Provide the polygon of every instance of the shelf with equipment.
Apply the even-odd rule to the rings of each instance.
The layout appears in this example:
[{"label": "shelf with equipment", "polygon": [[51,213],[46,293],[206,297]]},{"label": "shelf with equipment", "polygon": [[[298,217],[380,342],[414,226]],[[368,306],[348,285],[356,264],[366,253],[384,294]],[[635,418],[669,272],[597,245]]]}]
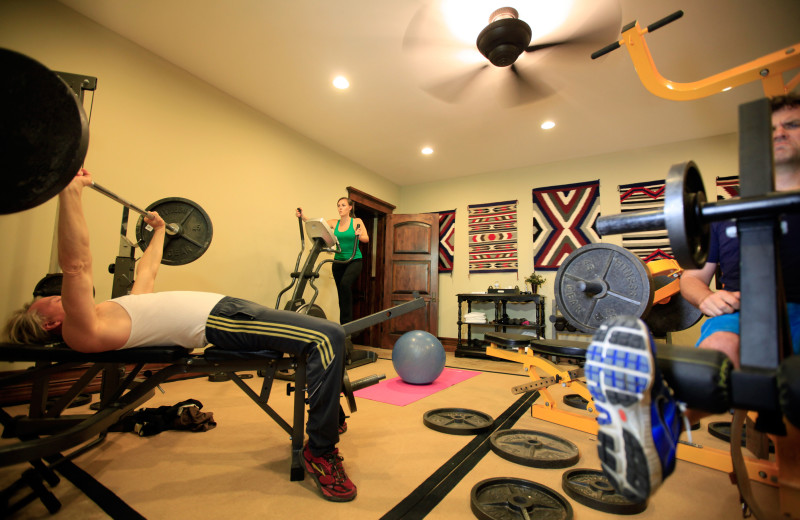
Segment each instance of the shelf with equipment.
[{"label": "shelf with equipment", "polygon": [[[458,304],[458,339],[455,353],[455,357],[486,357],[484,340],[472,338],[473,327],[483,328],[489,331],[506,332],[510,329],[523,332],[528,331],[535,333],[536,337],[545,338],[545,297],[538,294],[509,291],[510,292],[484,293],[469,293],[457,294]],[[508,303],[517,304],[534,303],[535,316],[525,324],[508,318],[507,307]],[[494,314],[493,319],[483,323],[467,322],[464,316],[472,312],[473,303],[489,303],[493,304]],[[462,337],[463,327],[466,327],[466,337]],[[466,313],[462,312],[464,303],[466,303]]]}]

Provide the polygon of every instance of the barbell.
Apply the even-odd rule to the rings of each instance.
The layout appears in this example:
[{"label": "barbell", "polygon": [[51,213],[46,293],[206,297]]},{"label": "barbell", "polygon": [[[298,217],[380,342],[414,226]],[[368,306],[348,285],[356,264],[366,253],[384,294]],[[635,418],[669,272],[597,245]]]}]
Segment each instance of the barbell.
[{"label": "barbell", "polygon": [[[53,198],[67,186],[83,164],[89,145],[89,124],[81,102],[68,84],[55,73],[40,63],[20,53],[0,48],[0,68],[5,74],[0,86],[0,155],[4,161],[2,189],[0,193],[0,214],[9,214],[33,208]],[[137,227],[138,244],[144,251],[153,234],[143,220],[152,211],[157,211],[165,221],[167,234],[162,263],[174,265],[185,264],[198,258],[209,248],[213,232],[211,221],[201,207],[188,199],[179,198],[161,199],[144,210],[93,181],[91,188],[139,214],[140,218]]]},{"label": "barbell", "polygon": [[597,231],[601,236],[633,232],[666,229],[674,257],[684,269],[699,269],[705,264],[707,258],[711,222],[750,217],[773,217],[784,213],[800,211],[800,190],[768,193],[764,195],[723,200],[715,202],[707,202],[705,191],[699,171],[693,160],[673,165],[670,169],[666,180],[664,209],[632,212],[618,215],[602,216],[597,219]]}]

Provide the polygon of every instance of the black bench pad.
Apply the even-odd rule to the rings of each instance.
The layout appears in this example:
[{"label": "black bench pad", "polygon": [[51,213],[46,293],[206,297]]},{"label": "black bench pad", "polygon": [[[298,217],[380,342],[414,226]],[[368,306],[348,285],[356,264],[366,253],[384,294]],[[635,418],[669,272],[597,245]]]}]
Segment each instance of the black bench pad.
[{"label": "black bench pad", "polygon": [[62,343],[50,345],[24,345],[8,343],[0,343],[0,361],[17,361],[30,362],[41,361],[64,362],[107,363],[171,363],[187,356],[190,351],[184,348],[175,346],[165,347],[147,347],[126,349],[95,353],[82,353],[71,349]]},{"label": "black bench pad", "polygon": [[[71,349],[63,343],[48,345],[24,345],[9,343],[0,343],[0,361],[15,362],[32,362],[39,361],[93,363],[173,363],[182,359],[187,359],[192,351],[178,346],[169,346],[141,347],[96,353],[82,353]],[[207,347],[201,355],[210,362],[265,360],[281,359],[285,354],[275,350],[241,351],[226,350],[219,347]]]},{"label": "black bench pad", "polygon": [[585,342],[562,340],[558,340],[538,339],[527,335],[497,332],[492,332],[484,334],[484,339],[500,346],[514,348],[529,346],[537,353],[562,357],[572,358],[585,359],[589,344]]}]

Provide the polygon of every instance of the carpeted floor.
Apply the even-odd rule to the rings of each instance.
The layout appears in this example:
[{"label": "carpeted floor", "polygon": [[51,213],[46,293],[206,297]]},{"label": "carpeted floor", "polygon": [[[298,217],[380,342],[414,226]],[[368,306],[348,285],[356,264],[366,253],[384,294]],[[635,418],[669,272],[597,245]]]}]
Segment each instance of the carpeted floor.
[{"label": "carpeted floor", "polygon": [[[289,480],[290,442],[286,434],[231,383],[213,383],[204,378],[172,382],[146,404],[150,407],[173,404],[191,397],[204,403],[203,411],[212,411],[219,426],[205,433],[169,431],[145,439],[131,433],[111,433],[101,446],[80,456],[74,463],[99,481],[138,514],[149,519],[209,519],[213,518],[260,519],[366,519],[423,518],[447,520],[475,518],[470,509],[470,493],[475,485],[487,479],[505,477],[524,484],[526,480],[553,489],[569,500],[576,520],[607,519],[620,516],[587,507],[567,497],[560,484],[565,469],[532,468],[500,458],[478,436],[450,435],[425,427],[422,414],[436,408],[465,408],[477,410],[496,418],[513,417],[507,426],[552,434],[576,444],[581,458],[572,468],[599,469],[594,436],[530,417],[530,407],[509,389],[530,380],[518,363],[448,357],[448,367],[479,371],[480,374],[402,407],[366,399],[357,399],[358,411],[348,419],[348,428],[339,445],[346,470],[358,487],[358,497],[351,503],[332,503],[322,500],[311,478],[297,483]],[[633,518],[649,519],[698,518],[705,520],[741,518],[737,492],[727,474],[679,460],[676,472],[649,502],[646,510]],[[109,516],[65,479],[52,490],[64,506],[56,515],[52,515],[36,500],[10,518],[72,518],[89,519],[123,517],[124,508]],[[389,351],[379,351],[379,361],[351,370],[351,380],[374,374],[395,377]],[[285,393],[286,382],[276,380],[270,403],[286,417],[290,417],[291,400]],[[704,422],[693,441],[709,447],[727,449],[726,443],[707,434]],[[0,467],[0,486],[5,487],[19,477],[25,466]],[[776,489],[754,483],[757,496],[773,504],[777,499]],[[570,390],[558,388],[554,393],[563,397]],[[249,383],[255,388],[261,381],[255,376]]]}]

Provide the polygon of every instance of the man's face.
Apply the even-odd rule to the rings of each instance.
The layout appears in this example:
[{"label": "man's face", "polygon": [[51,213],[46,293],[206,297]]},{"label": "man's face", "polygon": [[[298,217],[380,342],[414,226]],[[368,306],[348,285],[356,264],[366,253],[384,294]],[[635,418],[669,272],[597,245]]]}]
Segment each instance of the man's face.
[{"label": "man's face", "polygon": [[30,305],[28,312],[36,312],[44,318],[45,329],[50,330],[49,324],[50,325],[58,326],[64,319],[65,315],[61,301],[61,296],[49,296],[37,300]]},{"label": "man's face", "polygon": [[800,107],[785,107],[772,114],[773,132],[773,146],[775,165],[789,164],[795,164],[800,166]]}]

